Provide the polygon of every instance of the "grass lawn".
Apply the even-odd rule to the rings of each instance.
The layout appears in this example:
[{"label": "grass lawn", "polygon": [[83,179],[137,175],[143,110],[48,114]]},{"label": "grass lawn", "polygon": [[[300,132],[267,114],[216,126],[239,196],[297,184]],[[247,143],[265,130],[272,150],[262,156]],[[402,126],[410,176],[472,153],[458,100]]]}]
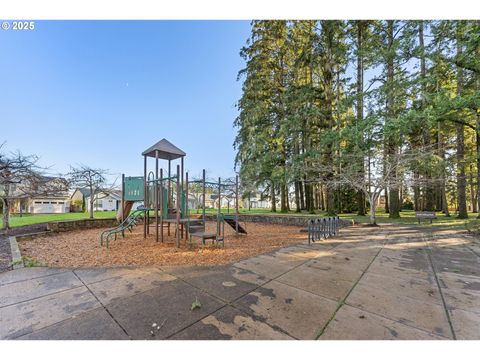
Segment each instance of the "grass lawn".
[{"label": "grass lawn", "polygon": [[[453,212],[450,217],[446,217],[442,212],[436,212],[437,219],[433,220],[432,225],[430,225],[429,221],[423,220],[422,225],[426,226],[438,226],[452,228],[465,229],[468,223],[475,221],[478,214],[474,213],[469,213],[469,219],[457,219],[455,214]],[[418,224],[418,221],[415,216],[415,211],[411,210],[403,210],[400,214],[401,218],[393,219],[389,218],[389,214],[385,213],[384,209],[378,209],[376,215],[376,222],[379,224],[386,223],[406,225]],[[370,221],[369,215],[365,216],[359,216],[355,214],[339,214],[341,218],[354,220],[358,222],[369,223]]]},{"label": "grass lawn", "polygon": [[[443,213],[437,211],[437,219],[430,225],[428,221],[422,221],[422,225],[428,226],[438,226],[452,228],[465,229],[467,225],[474,222],[478,222],[477,218],[478,214],[476,213],[469,213],[469,219],[457,219],[455,214],[453,212],[450,217],[446,217]],[[389,214],[385,213],[384,209],[378,209],[376,213],[376,220],[378,224],[397,224],[406,225],[419,224],[415,216],[415,211],[411,210],[405,210],[401,211],[400,218],[396,219],[389,218]],[[249,211],[246,209],[240,209],[240,214],[256,214],[279,215],[300,216],[305,215],[322,217],[328,215],[324,212],[317,211],[315,215],[305,212],[299,213],[292,211],[286,213],[282,213],[278,211],[275,214],[268,209],[253,209]],[[343,214],[339,214],[340,218],[351,220],[355,220],[357,222],[366,223],[370,222],[369,213],[365,216],[359,216],[355,213]],[[206,209],[206,213],[211,214],[215,214],[218,209]],[[191,215],[198,212],[195,210],[190,210]],[[227,213],[227,209],[222,209],[222,213]],[[230,209],[230,213],[234,213],[235,209]]]},{"label": "grass lawn", "polygon": [[[17,215],[10,217],[10,224],[11,228],[20,226],[29,225],[47,222],[55,221],[84,219],[89,218],[89,213],[66,213],[62,214],[39,214],[37,215],[25,214],[21,217]],[[95,212],[94,214],[95,218],[112,218],[116,216],[116,211],[106,211],[104,212]],[[2,220],[0,217],[0,225],[4,225]]]},{"label": "grass lawn", "polygon": [[[84,219],[89,217],[89,213],[67,213],[63,214],[49,214],[33,215],[25,214],[21,217],[13,215],[10,219],[11,227],[15,227],[53,221]],[[467,225],[478,221],[476,218],[478,214],[470,213],[468,219],[457,219],[453,213],[451,217],[446,217],[438,211],[436,220],[430,225],[428,221],[423,221],[421,225],[429,226],[439,226],[451,228],[465,229]],[[401,212],[401,218],[397,219],[390,219],[383,209],[379,209],[376,215],[376,219],[378,224],[389,223],[406,225],[417,224],[414,211],[410,210],[405,210]],[[273,213],[268,209],[240,209],[240,214],[246,214],[259,215],[263,214],[267,215],[296,216],[307,215],[320,217],[326,216],[326,212],[318,212],[314,215],[307,212],[298,213],[294,211],[283,213],[279,212]],[[355,214],[339,214],[341,218],[365,223],[369,223],[369,216],[359,216]],[[113,218],[117,214],[113,211],[95,212],[95,218]],[[206,209],[206,214],[216,214],[217,209]],[[201,210],[191,209],[189,214],[201,214]],[[230,208],[230,214],[234,214],[234,208]],[[226,214],[228,209],[222,209],[222,213]],[[2,221],[0,217],[0,225]]]}]

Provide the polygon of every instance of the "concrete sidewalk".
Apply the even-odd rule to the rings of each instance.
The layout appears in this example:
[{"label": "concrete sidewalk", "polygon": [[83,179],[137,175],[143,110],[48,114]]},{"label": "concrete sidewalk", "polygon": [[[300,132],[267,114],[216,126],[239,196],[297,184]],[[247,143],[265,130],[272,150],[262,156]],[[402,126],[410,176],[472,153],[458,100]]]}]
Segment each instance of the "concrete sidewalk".
[{"label": "concrete sidewalk", "polygon": [[[387,226],[379,229],[353,228],[342,230],[341,235],[320,243],[287,247],[270,254],[262,254],[225,267],[189,267],[81,269],[24,268],[0,274],[0,339],[333,339],[480,339],[480,244],[476,240],[451,233],[423,231],[420,227]],[[191,311],[191,305],[197,299],[202,306]]]}]

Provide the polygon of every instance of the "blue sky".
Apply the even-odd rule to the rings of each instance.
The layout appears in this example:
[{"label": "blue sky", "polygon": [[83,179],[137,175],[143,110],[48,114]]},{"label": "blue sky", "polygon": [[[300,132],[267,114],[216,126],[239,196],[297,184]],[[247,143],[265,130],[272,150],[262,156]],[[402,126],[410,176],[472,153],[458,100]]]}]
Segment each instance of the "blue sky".
[{"label": "blue sky", "polygon": [[234,153],[233,144],[235,133],[233,122],[237,113],[235,105],[241,94],[241,83],[236,81],[237,74],[244,64],[238,53],[249,36],[249,21],[37,21],[33,31],[0,31],[0,77],[3,89],[0,98],[0,143],[6,140],[6,149],[41,156],[41,164],[59,172],[67,172],[69,164],[83,164],[108,169],[115,174],[141,175],[143,171],[141,152],[162,138],[166,138],[186,152],[186,168],[195,177],[205,167],[211,176],[229,177],[234,174]]}]

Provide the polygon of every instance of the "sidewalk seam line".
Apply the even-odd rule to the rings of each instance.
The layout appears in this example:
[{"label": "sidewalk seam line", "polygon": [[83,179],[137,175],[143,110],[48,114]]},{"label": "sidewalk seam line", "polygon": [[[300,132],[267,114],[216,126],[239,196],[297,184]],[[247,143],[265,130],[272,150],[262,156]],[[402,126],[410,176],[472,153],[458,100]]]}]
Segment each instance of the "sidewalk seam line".
[{"label": "sidewalk seam line", "polygon": [[[207,317],[220,310],[226,307],[226,306],[230,306],[240,311],[248,316],[253,318],[254,317],[242,309],[237,307],[233,303],[270,282],[299,267],[303,265],[313,259],[305,259],[305,261],[284,272],[277,276],[272,279],[270,279],[264,283],[257,286],[253,289],[246,293],[239,296],[231,301],[227,301],[195,285],[190,283],[185,279],[177,275],[170,273],[163,269],[161,269],[170,275],[177,277],[180,280],[197,289],[204,292],[209,295],[219,300],[225,305],[217,309],[208,314],[191,324],[179,330],[166,338],[168,339],[186,329],[194,325]],[[279,327],[278,327],[283,333],[297,340],[298,339]],[[262,320],[256,320],[265,324],[270,327],[273,326]],[[332,249],[340,245],[340,243],[332,247]],[[252,271],[251,272],[257,275],[263,276]],[[230,267],[235,267],[233,263]],[[283,284],[288,286],[288,284]]]},{"label": "sidewalk seam line", "polygon": [[[452,334],[453,340],[457,340],[456,336],[450,316],[448,311],[447,304],[445,300],[441,286],[438,278],[436,269],[433,263],[433,261],[431,257],[431,248],[429,240],[424,236],[421,237],[423,237],[423,241],[426,243],[427,247],[427,256],[429,260],[430,265],[433,271],[435,279],[441,298],[446,317]],[[427,235],[432,237],[433,239],[433,233],[429,232]]]},{"label": "sidewalk seam line", "polygon": [[130,340],[131,338],[131,337],[126,330],[113,316],[107,308],[93,292],[83,281],[75,272],[75,270],[72,270],[72,272],[75,276],[88,290],[92,295],[99,303],[107,313],[112,319],[128,337]]},{"label": "sidewalk seam line", "polygon": [[323,334],[331,322],[335,317],[337,313],[344,304],[345,304],[348,297],[363,277],[380,253],[384,248],[385,244],[388,243],[388,237],[390,233],[390,231],[386,231],[387,240],[383,242],[382,246],[362,273],[361,275],[353,285],[344,298],[338,302],[338,305],[334,312],[330,318],[327,322],[320,330],[317,334],[314,340],[318,340]]},{"label": "sidewalk seam line", "polygon": [[12,306],[25,303],[31,301],[41,299],[49,296],[58,294],[83,287],[85,285],[79,285],[73,287],[55,292],[50,293],[32,298],[30,299],[19,301],[14,303],[1,306],[0,305],[0,309],[6,308]]},{"label": "sidewalk seam line", "polygon": [[[6,285],[23,282],[32,280],[39,279],[45,277],[52,276],[68,272],[69,271],[73,271],[70,269],[63,269],[65,270],[61,270],[52,274],[48,274],[40,276],[33,277],[31,278],[14,281],[2,284],[0,284],[0,288]],[[52,269],[56,269],[58,268],[54,268],[46,267],[45,268]],[[40,268],[44,268],[43,265],[42,267],[38,267]],[[27,267],[22,268],[25,269],[27,269]],[[30,267],[33,269],[36,267]],[[13,269],[9,271],[14,271]]]}]

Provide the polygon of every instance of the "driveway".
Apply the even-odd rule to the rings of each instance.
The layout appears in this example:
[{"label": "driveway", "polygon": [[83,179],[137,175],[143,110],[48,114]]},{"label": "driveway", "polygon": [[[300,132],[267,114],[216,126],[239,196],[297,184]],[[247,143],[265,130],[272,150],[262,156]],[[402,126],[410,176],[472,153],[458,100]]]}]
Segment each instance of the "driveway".
[{"label": "driveway", "polygon": [[386,226],[381,228],[346,228],[338,236],[319,243],[290,246],[271,253],[257,256],[223,267],[175,267],[74,269],[26,268],[0,273],[0,339],[326,339],[480,339],[480,244],[476,239],[453,232],[425,230],[419,227]]}]

